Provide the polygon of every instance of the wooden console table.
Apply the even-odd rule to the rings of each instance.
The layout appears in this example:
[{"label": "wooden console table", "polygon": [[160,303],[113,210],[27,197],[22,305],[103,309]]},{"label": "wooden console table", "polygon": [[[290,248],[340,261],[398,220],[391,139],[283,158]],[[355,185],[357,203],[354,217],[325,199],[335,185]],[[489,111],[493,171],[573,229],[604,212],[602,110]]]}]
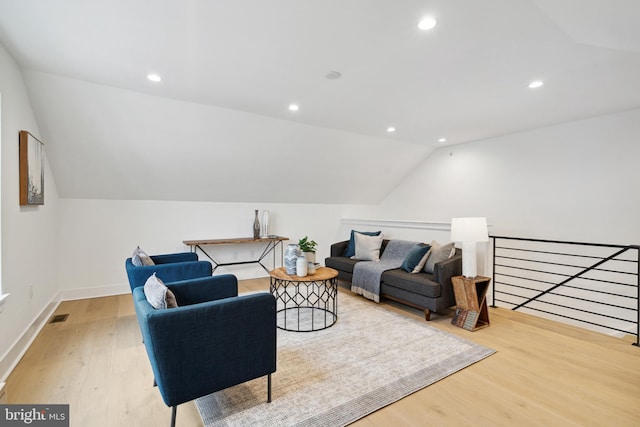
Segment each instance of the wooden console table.
[{"label": "wooden console table", "polygon": [[489,320],[486,296],[491,279],[487,277],[477,276],[474,278],[470,278],[463,276],[456,276],[451,278],[457,306],[455,314],[452,320],[452,324],[463,328],[472,331],[490,326]]},{"label": "wooden console table", "polygon": [[[262,261],[271,253],[273,256],[273,268],[276,268],[276,248],[280,246],[280,264],[282,263],[283,255],[283,241],[288,241],[290,238],[278,236],[276,237],[268,237],[255,239],[253,238],[236,238],[218,239],[196,240],[186,240],[182,243],[190,247],[192,252],[196,252],[199,249],[213,264],[213,272],[220,266],[226,266],[248,264],[259,264],[268,274],[271,270],[265,266]],[[221,263],[216,261],[211,254],[204,250],[202,246],[207,246],[241,244],[247,244],[250,243],[265,243],[266,245],[258,259],[225,263]]]}]

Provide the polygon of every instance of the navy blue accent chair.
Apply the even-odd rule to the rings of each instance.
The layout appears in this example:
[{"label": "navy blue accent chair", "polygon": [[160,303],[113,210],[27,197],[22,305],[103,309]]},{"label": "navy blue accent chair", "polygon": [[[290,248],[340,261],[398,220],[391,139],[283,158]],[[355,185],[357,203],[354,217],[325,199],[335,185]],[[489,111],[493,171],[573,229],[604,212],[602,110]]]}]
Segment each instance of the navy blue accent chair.
[{"label": "navy blue accent chair", "polygon": [[133,291],[133,300],[143,339],[158,389],[166,405],[172,407],[171,426],[175,425],[176,413],[178,405],[247,381],[267,376],[267,401],[271,402],[271,374],[276,371],[276,300],[269,292],[238,296],[237,277],[227,274],[175,282],[166,284],[175,295],[179,308],[155,310],[147,301],[142,287],[136,287]]},{"label": "navy blue accent chair", "polygon": [[136,267],[132,263],[131,258],[127,258],[125,262],[126,271],[131,289],[144,285],[147,279],[155,273],[165,282],[171,282],[202,277],[212,276],[212,266],[210,262],[206,261],[199,261],[197,253],[191,252],[179,253],[149,256],[157,265]]}]

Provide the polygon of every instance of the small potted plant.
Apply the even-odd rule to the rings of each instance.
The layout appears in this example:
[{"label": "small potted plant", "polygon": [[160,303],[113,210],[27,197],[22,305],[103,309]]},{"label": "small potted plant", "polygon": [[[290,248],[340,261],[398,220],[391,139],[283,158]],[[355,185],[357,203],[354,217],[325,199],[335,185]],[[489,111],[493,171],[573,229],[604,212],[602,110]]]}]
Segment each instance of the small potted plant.
[{"label": "small potted plant", "polygon": [[301,251],[307,259],[308,263],[309,262],[315,263],[317,243],[313,240],[309,240],[307,236],[299,240],[298,244]]}]

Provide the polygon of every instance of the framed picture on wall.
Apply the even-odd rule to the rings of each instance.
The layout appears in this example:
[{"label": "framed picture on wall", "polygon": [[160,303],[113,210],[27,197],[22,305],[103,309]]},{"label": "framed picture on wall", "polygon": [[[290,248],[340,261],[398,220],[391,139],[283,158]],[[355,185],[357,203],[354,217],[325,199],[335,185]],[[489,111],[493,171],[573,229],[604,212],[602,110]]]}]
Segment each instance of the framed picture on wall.
[{"label": "framed picture on wall", "polygon": [[20,205],[44,205],[44,144],[39,140],[27,131],[19,131],[19,163]]}]

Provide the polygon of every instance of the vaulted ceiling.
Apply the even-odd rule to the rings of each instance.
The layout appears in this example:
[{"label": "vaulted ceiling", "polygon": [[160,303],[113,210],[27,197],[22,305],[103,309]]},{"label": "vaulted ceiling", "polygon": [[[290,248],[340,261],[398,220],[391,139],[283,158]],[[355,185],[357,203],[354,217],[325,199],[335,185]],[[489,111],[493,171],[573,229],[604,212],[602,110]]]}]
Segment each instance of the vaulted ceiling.
[{"label": "vaulted ceiling", "polygon": [[[401,0],[91,0],[0,0],[0,40],[21,66],[60,196],[82,198],[341,203],[376,203],[386,196],[437,146],[475,140],[640,107],[640,2],[633,0]],[[423,16],[433,16],[438,24],[428,32],[416,27]],[[146,79],[150,72],[163,77],[158,84]],[[528,83],[540,79],[544,86],[530,90]],[[289,104],[298,104],[299,111],[289,111]]]}]

